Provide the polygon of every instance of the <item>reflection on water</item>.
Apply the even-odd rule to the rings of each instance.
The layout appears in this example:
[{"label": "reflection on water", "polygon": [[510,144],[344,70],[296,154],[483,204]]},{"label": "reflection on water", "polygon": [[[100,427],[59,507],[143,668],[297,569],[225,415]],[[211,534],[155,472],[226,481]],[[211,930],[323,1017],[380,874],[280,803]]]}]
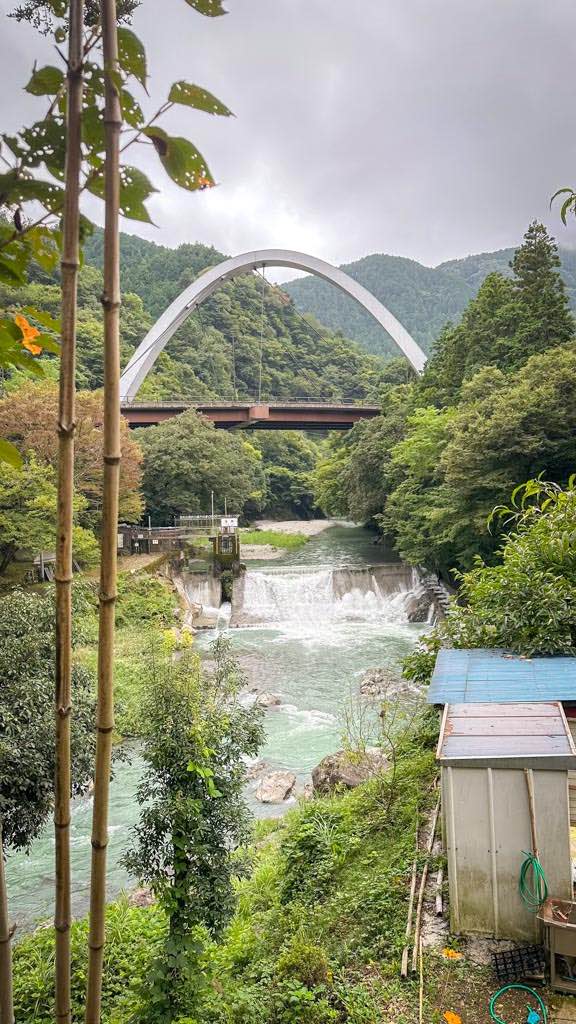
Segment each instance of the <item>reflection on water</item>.
[{"label": "reflection on water", "polygon": [[[216,629],[199,635],[197,642],[200,651],[206,651],[217,633],[227,632],[250,684],[279,696],[282,703],[266,712],[266,740],[260,755],[271,768],[289,768],[304,782],[316,763],[327,753],[342,746],[343,708],[358,691],[359,679],[367,668],[395,665],[412,648],[423,627],[408,624],[404,610],[404,597],[410,584],[409,573],[404,584],[383,582],[382,572],[334,574],[334,567],[367,566],[391,561],[389,552],[373,543],[373,535],[359,528],[336,525],[271,565],[249,569],[247,594],[249,608],[267,619],[253,627],[229,629],[230,606],[223,606]],[[18,854],[9,857],[8,874],[11,914],[22,925],[29,925],[35,918],[51,916],[54,848],[52,829],[48,827],[28,855]],[[142,766],[136,747],[130,759],[118,766],[111,790],[108,860],[108,891],[110,899],[130,882],[119,861],[128,843],[129,829],[139,818],[135,795]],[[75,803],[72,820],[73,911],[76,916],[86,910],[90,858],[91,798]],[[278,806],[265,807],[254,800],[255,780],[248,787],[248,798],[256,815],[279,814]]]}]

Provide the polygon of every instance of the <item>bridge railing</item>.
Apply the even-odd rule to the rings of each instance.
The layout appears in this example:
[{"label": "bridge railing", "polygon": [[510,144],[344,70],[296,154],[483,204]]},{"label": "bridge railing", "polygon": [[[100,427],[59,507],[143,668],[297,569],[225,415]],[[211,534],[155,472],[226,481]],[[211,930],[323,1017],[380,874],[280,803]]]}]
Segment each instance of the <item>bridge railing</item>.
[{"label": "bridge railing", "polygon": [[248,406],[260,405],[277,406],[288,408],[294,406],[309,405],[321,408],[347,407],[354,408],[379,408],[378,402],[360,398],[330,396],[319,398],[307,396],[292,398],[260,398],[250,397],[241,399],[233,398],[210,399],[189,397],[166,400],[144,400],[136,398],[121,398],[121,406],[127,408],[170,408],[182,406],[198,406],[206,408],[219,408],[224,406],[228,408],[244,408]]}]

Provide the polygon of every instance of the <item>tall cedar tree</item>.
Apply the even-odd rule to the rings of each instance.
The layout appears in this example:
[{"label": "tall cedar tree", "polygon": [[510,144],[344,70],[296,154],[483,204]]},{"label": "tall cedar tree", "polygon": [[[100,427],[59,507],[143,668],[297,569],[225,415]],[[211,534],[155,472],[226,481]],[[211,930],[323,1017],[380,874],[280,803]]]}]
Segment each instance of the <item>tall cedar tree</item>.
[{"label": "tall cedar tree", "polygon": [[514,285],[516,294],[523,306],[524,315],[517,332],[519,361],[515,365],[521,365],[533,354],[540,353],[551,347],[567,343],[574,337],[575,325],[573,316],[569,309],[564,282],[559,272],[561,264],[556,243],[549,235],[544,225],[534,221],[530,225],[525,235],[523,244],[516,252],[510,265],[514,273]]}]

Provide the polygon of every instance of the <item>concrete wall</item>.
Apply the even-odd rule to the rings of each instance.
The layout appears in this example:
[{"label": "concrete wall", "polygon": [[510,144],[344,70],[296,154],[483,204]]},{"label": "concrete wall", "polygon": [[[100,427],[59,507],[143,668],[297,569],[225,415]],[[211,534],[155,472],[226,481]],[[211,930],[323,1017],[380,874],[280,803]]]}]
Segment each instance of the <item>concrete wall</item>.
[{"label": "concrete wall", "polygon": [[[442,771],[442,799],[444,822],[444,843],[448,861],[451,921],[451,929],[456,933],[473,933],[522,941],[535,941],[538,937],[538,921],[524,905],[519,894],[519,874],[525,851],[532,849],[526,779],[523,769],[444,767]],[[550,894],[564,899],[572,899],[568,787],[568,772],[535,769],[533,773],[539,854],[547,879]]]}]

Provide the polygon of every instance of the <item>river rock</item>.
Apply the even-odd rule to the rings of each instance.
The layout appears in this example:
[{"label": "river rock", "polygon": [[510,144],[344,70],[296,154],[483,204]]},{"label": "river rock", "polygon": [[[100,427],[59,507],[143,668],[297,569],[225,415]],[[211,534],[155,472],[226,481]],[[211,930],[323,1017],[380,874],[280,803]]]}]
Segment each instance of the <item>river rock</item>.
[{"label": "river rock", "polygon": [[280,696],[269,692],[262,692],[257,695],[255,702],[260,707],[268,708],[278,706],[282,703]]},{"label": "river rock", "polygon": [[360,755],[352,755],[347,751],[341,750],[327,756],[313,769],[312,778],[314,793],[323,795],[328,794],[339,788],[352,789],[371,778],[375,775],[387,769],[388,762],[385,756],[378,750],[367,751]]},{"label": "river rock", "polygon": [[409,703],[423,699],[423,690],[415,684],[401,678],[394,671],[387,668],[374,668],[366,671],[361,680],[360,687],[360,693],[364,696],[371,697],[376,699],[389,701],[397,699]]},{"label": "river rock", "polygon": [[260,759],[247,766],[246,775],[247,780],[253,780],[261,778],[270,768],[269,764],[265,760]]},{"label": "river rock", "polygon": [[417,591],[407,596],[405,603],[405,608],[407,616],[409,622],[414,623],[427,622],[431,606],[433,602],[427,592]]},{"label": "river rock", "polygon": [[128,896],[128,902],[130,906],[135,907],[143,908],[151,906],[156,901],[152,892],[148,887],[142,887],[131,891]]},{"label": "river rock", "polygon": [[292,795],[296,782],[296,776],[291,772],[284,770],[280,770],[271,773],[261,780],[256,790],[255,796],[260,802],[268,804],[277,803],[281,803],[286,800]]}]

